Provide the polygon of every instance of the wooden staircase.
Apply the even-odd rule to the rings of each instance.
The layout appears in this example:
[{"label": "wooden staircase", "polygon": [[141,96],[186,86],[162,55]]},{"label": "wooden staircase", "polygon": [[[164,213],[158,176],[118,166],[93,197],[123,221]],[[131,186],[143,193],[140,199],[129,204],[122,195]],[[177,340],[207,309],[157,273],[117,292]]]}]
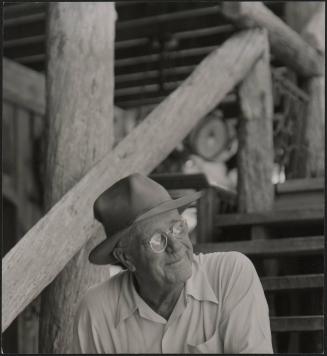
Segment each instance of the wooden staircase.
[{"label": "wooden staircase", "polygon": [[[211,187],[206,180],[204,175],[198,174],[191,175],[175,174],[173,175],[154,175],[153,178],[162,184],[168,189],[204,189],[204,196],[197,204],[197,242],[194,247],[195,253],[203,253],[229,251],[238,251],[243,253],[251,259],[257,270],[260,278],[271,310],[276,310],[270,303],[278,303],[283,304],[286,299],[291,304],[296,299],[304,299],[316,293],[319,299],[324,287],[323,262],[323,256],[325,243],[324,234],[324,179],[314,179],[294,180],[275,185],[275,201],[273,211],[245,214],[237,214],[236,193],[217,187]],[[303,307],[294,315],[285,307],[286,316],[283,312],[278,312],[270,317],[275,352],[305,352],[301,347],[299,339],[303,333],[319,333],[321,340],[318,347],[322,349],[322,334],[324,323],[322,306],[323,302],[322,296],[318,312],[307,314]],[[280,272],[277,276],[265,275],[262,265],[265,260],[276,260]],[[252,231],[258,226],[265,226],[269,234],[269,239],[253,239]],[[294,346],[290,341],[290,337],[297,333],[297,342]],[[313,274],[311,265],[313,261],[315,266]],[[295,269],[300,265],[300,270]]]}]

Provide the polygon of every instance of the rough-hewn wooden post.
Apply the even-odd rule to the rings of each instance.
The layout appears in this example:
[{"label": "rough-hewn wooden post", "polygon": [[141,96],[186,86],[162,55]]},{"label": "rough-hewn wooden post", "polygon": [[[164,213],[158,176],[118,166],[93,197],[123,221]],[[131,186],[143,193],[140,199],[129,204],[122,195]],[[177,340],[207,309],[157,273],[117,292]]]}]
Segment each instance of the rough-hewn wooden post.
[{"label": "rough-hewn wooden post", "polygon": [[[115,9],[113,3],[57,3],[49,3],[47,42],[48,61],[47,66],[47,153],[46,164],[45,201],[47,209],[53,205],[87,173],[89,169],[111,149],[113,142],[114,43],[115,23]],[[89,286],[100,281],[108,273],[108,269],[97,269],[88,263],[87,256],[91,246],[87,244],[70,262],[66,267],[46,289],[42,296],[40,323],[40,352],[65,354],[70,352],[72,328],[76,305]],[[100,232],[97,241],[104,238]],[[75,236],[66,236],[73,239]]]},{"label": "rough-hewn wooden post", "polygon": [[[238,157],[238,210],[245,213],[268,211],[272,209],[274,198],[274,187],[272,181],[273,164],[274,160],[273,139],[273,107],[272,86],[270,66],[270,61],[268,37],[267,38],[265,51],[249,73],[240,85],[239,89],[241,112],[242,116],[239,123],[239,129],[238,136],[239,140]],[[263,226],[253,226],[251,229],[251,239],[262,239],[269,238],[269,233]],[[275,261],[265,261],[263,265],[263,273],[267,275],[273,275],[277,273],[277,266]],[[274,315],[274,301],[270,299],[270,314]]]},{"label": "rough-hewn wooden post", "polygon": [[[324,135],[325,131],[325,71],[323,75],[314,77],[307,79],[304,85],[309,97],[309,101],[306,113],[306,127],[304,135],[304,143],[307,148],[307,158],[306,156],[304,171],[305,177],[311,177],[324,176],[325,169],[325,139]],[[319,2],[319,5],[312,17],[302,32],[302,36],[311,46],[315,48],[325,57],[325,2]]]},{"label": "rough-hewn wooden post", "polygon": [[239,89],[240,101],[242,116],[239,123],[239,130],[238,134],[239,140],[238,163],[238,206],[239,212],[252,212],[269,210],[272,208],[274,196],[274,189],[272,181],[273,161],[273,125],[272,121],[273,113],[273,106],[271,76],[269,61],[269,45],[267,40],[266,50],[240,85]]}]

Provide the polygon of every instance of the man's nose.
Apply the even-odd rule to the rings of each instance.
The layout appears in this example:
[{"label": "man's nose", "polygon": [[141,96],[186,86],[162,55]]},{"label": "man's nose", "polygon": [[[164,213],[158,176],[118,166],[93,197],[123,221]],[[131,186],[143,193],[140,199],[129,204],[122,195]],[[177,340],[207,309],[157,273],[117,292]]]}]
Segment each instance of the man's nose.
[{"label": "man's nose", "polygon": [[183,247],[183,245],[180,240],[173,236],[174,235],[168,234],[167,241],[167,245],[166,250],[169,252],[174,252],[174,253],[182,249]]}]

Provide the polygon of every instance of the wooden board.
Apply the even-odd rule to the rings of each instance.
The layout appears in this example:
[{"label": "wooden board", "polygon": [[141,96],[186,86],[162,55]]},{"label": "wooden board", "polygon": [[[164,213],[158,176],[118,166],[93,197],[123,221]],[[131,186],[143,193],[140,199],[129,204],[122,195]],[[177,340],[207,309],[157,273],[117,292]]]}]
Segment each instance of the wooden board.
[{"label": "wooden board", "polygon": [[325,243],[324,236],[313,236],[309,237],[289,238],[265,240],[252,240],[232,242],[208,243],[202,243],[194,246],[194,252],[199,253],[223,252],[230,251],[237,251],[246,255],[262,257],[272,256],[299,255],[322,254],[324,251],[324,245]]},{"label": "wooden board", "polygon": [[324,317],[320,315],[313,315],[311,316],[299,316],[277,317],[270,317],[270,321],[271,327],[272,332],[279,332],[302,331],[316,331],[324,329]]},{"label": "wooden board", "polygon": [[[119,179],[133,172],[150,173],[188,133],[197,122],[215,107],[246,74],[262,53],[266,39],[264,31],[256,29],[236,34],[202,61],[189,78],[163,102],[155,109],[112,151],[96,164],[20,241],[2,260],[2,280],[3,284],[2,309],[2,332],[11,322],[57,275],[86,242],[94,236],[99,225],[93,218],[92,205],[97,196]],[[211,73],[218,73],[214,77]]]},{"label": "wooden board", "polygon": [[313,209],[306,209],[288,210],[287,213],[280,211],[272,211],[259,213],[237,214],[225,214],[217,215],[215,222],[215,227],[225,227],[246,226],[257,225],[259,224],[264,225],[281,224],[298,223],[296,224],[311,222],[322,222],[324,218],[324,209],[311,208]]},{"label": "wooden board", "polygon": [[307,274],[305,275],[294,275],[280,276],[262,277],[261,282],[264,290],[269,291],[275,291],[296,289],[319,288],[324,288],[324,274]]},{"label": "wooden board", "polygon": [[296,193],[305,192],[320,191],[322,194],[324,191],[325,180],[324,177],[316,177],[318,178],[314,178],[294,179],[287,180],[283,183],[280,183],[276,185],[276,194],[279,195],[285,193]]},{"label": "wooden board", "polygon": [[13,61],[5,58],[3,58],[3,95],[6,100],[9,100],[41,115],[44,115],[45,111],[45,79],[44,75],[36,71],[32,70]]}]

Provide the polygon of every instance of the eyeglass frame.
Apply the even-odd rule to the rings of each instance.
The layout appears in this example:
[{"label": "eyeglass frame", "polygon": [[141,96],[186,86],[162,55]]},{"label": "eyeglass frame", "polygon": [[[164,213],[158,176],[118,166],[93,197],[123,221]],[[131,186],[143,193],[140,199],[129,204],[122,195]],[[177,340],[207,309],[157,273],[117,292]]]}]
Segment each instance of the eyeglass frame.
[{"label": "eyeglass frame", "polygon": [[[188,231],[188,227],[187,220],[183,217],[179,219],[174,221],[170,226],[168,230],[166,231],[155,231],[151,236],[151,237],[146,240],[146,244],[151,247],[152,252],[156,253],[157,254],[163,253],[165,251],[168,244],[168,237],[170,236],[176,238],[178,238],[183,235]],[[154,250],[152,246],[151,241],[154,237],[158,233],[165,238],[165,243],[163,248],[159,251]],[[175,225],[181,222],[182,222],[184,227],[183,231],[179,234],[174,234],[172,230]]]}]

